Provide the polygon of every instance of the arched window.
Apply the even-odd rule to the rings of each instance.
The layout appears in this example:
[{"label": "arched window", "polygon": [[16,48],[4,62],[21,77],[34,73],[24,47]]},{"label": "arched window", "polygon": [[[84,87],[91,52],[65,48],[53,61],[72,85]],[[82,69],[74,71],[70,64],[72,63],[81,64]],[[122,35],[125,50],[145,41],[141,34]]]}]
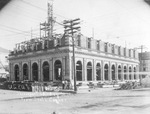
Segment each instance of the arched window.
[{"label": "arched window", "polygon": [[19,81],[19,66],[17,65],[15,65],[14,69],[15,81]]},{"label": "arched window", "polygon": [[127,71],[127,67],[125,66],[124,66],[124,79],[127,80],[127,73],[126,75]]},{"label": "arched window", "polygon": [[108,64],[105,64],[104,69],[104,76],[105,80],[108,80]]},{"label": "arched window", "polygon": [[28,80],[28,66],[29,65],[25,64],[23,66],[23,80]]},{"label": "arched window", "polygon": [[32,73],[33,81],[38,81],[38,67],[37,63],[33,63],[32,68]]},{"label": "arched window", "polygon": [[129,80],[133,79],[132,78],[132,73],[131,75],[132,71],[132,69],[133,68],[129,67]]},{"label": "arched window", "polygon": [[112,65],[111,69],[112,71],[112,80],[115,80],[115,65]]},{"label": "arched window", "polygon": [[76,66],[76,75],[77,81],[82,81],[82,65],[81,61],[77,61]]},{"label": "arched window", "polygon": [[87,64],[87,81],[92,81],[92,64],[93,63],[89,62]]},{"label": "arched window", "polygon": [[121,66],[119,64],[118,69],[118,80],[121,80]]},{"label": "arched window", "polygon": [[96,80],[101,80],[101,68],[100,63],[97,63],[96,68]]},{"label": "arched window", "polygon": [[56,60],[54,66],[55,73],[54,71],[55,75],[55,80],[59,80],[62,81],[62,65],[60,60]]},{"label": "arched window", "polygon": [[43,81],[49,81],[49,66],[48,62],[44,62],[43,65]]}]

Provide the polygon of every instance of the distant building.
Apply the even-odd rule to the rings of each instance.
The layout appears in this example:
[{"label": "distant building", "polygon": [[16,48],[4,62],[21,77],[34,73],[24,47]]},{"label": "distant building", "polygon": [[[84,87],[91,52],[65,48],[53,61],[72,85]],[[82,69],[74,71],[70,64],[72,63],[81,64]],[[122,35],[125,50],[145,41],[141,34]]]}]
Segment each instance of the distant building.
[{"label": "distant building", "polygon": [[[46,38],[37,39],[33,39],[29,41],[19,44],[9,55],[10,76],[10,80],[18,81],[21,80],[28,80],[45,82],[56,81],[61,81],[65,79],[70,79],[73,83],[73,67],[72,56],[73,58],[72,42],[70,37],[63,36],[56,39],[50,40],[46,40]],[[75,48],[76,74],[77,83],[82,82],[101,82],[99,81],[105,82],[114,81],[139,80],[139,76],[135,73],[139,71],[139,65],[138,54],[136,50],[126,48],[112,44],[108,42],[105,42],[91,38],[86,37],[80,34],[76,36]]]},{"label": "distant building", "polygon": [[144,53],[139,53],[140,67],[140,71],[143,72],[144,75],[144,72],[150,72],[150,52],[142,52]]},{"label": "distant building", "polygon": [[6,57],[9,55],[9,51],[6,49],[0,47],[0,78],[6,78],[8,75],[9,73],[7,68],[7,72],[6,69],[5,69],[7,65],[8,68],[9,63],[8,65],[8,61]]},{"label": "distant building", "polygon": [[7,78],[8,74],[7,70],[6,72],[5,69],[1,68],[0,68],[0,78]]}]

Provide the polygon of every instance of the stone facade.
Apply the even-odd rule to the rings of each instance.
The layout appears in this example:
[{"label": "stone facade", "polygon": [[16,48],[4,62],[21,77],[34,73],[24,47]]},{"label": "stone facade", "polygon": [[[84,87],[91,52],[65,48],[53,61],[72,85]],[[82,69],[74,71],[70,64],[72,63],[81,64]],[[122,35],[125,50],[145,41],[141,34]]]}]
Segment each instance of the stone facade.
[{"label": "stone facade", "polygon": [[143,75],[145,75],[149,73],[150,71],[150,52],[142,52],[144,53],[139,53],[140,66],[140,70]]},{"label": "stone facade", "polygon": [[[10,80],[14,81],[23,80],[39,81],[43,82],[48,81],[61,81],[65,79],[69,79],[69,80],[73,81],[74,76],[73,75],[73,66],[72,57],[73,59],[72,41],[70,37],[64,37],[52,40],[40,39],[37,41],[33,40],[28,41],[28,43],[21,44],[13,51],[9,54],[10,76]],[[135,73],[139,71],[139,65],[138,54],[136,50],[124,48],[108,42],[105,42],[91,38],[88,38],[82,35],[77,35],[75,38],[75,52],[76,72],[76,76],[77,82],[87,82],[108,81],[119,80],[117,81],[132,80],[138,80],[139,76]]]}]

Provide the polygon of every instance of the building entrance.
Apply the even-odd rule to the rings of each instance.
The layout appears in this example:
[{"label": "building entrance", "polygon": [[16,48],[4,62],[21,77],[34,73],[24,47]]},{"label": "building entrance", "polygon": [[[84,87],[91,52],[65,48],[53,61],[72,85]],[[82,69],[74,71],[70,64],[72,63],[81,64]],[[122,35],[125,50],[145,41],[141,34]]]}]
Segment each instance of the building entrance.
[{"label": "building entrance", "polygon": [[58,61],[55,61],[54,68],[55,66],[54,70],[55,72],[54,71],[55,75],[55,80],[59,80],[62,81],[62,65],[60,60],[56,60]]},{"label": "building entrance", "polygon": [[48,62],[44,62],[43,65],[43,81],[49,81],[49,66]]},{"label": "building entrance", "polygon": [[115,66],[113,65],[111,69],[112,71],[112,80],[115,80]]},{"label": "building entrance", "polygon": [[33,81],[38,81],[38,67],[37,63],[33,63],[32,68],[32,73]]},{"label": "building entrance", "polygon": [[101,80],[101,68],[100,63],[97,63],[96,68],[96,80]]},{"label": "building entrance", "polygon": [[108,80],[108,65],[106,64],[104,68],[104,76],[105,80]]},{"label": "building entrance", "polygon": [[29,65],[25,64],[23,66],[23,80],[28,80],[28,66]]},{"label": "building entrance", "polygon": [[19,81],[19,66],[17,65],[15,65],[15,81]]},{"label": "building entrance", "polygon": [[82,65],[81,61],[78,61],[76,64],[76,75],[77,81],[82,81]]},{"label": "building entrance", "polygon": [[92,81],[92,66],[91,62],[88,62],[87,67],[87,81]]}]

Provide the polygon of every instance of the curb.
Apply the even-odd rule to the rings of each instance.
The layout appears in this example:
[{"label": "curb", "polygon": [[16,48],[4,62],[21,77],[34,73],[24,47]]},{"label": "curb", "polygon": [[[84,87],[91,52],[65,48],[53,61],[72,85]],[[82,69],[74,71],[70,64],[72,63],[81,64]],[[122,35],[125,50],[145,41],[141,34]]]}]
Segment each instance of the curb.
[{"label": "curb", "polygon": [[58,92],[67,93],[76,94],[77,92],[78,91],[68,90],[61,90]]}]

